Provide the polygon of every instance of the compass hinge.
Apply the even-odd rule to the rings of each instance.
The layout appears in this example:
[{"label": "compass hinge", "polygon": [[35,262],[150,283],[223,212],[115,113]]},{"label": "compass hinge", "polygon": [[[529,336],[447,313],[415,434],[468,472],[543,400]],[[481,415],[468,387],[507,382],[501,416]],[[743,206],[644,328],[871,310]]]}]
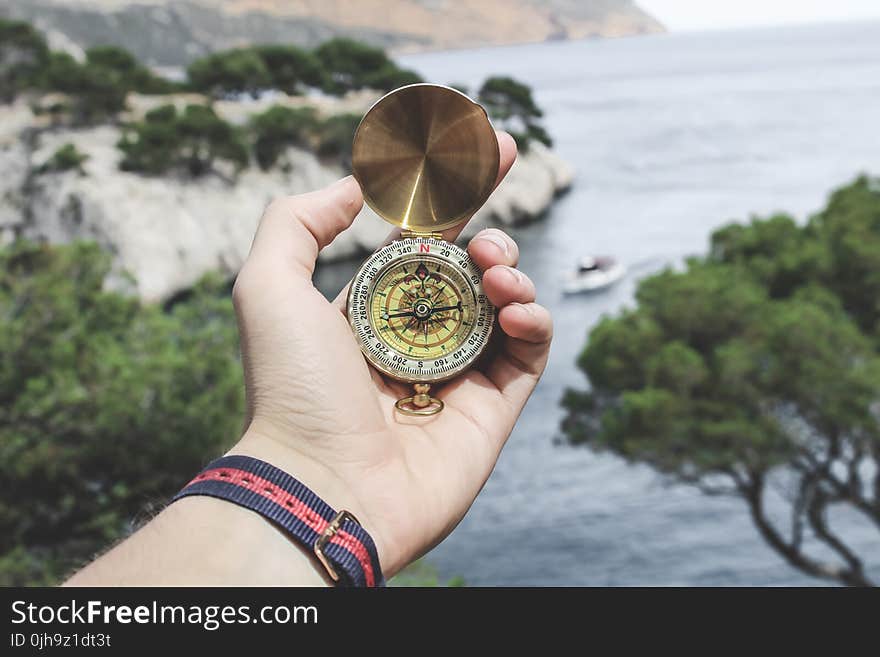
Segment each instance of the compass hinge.
[{"label": "compass hinge", "polygon": [[428,232],[414,231],[405,229],[401,231],[400,235],[402,239],[415,238],[424,238],[441,239],[443,238],[442,233],[438,232]]}]

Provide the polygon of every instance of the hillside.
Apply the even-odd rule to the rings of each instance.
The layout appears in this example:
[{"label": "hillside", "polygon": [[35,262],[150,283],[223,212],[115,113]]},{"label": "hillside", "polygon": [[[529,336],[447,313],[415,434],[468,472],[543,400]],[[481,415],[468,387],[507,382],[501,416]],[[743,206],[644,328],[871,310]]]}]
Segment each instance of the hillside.
[{"label": "hillside", "polygon": [[[0,246],[20,237],[52,244],[91,239],[113,254],[116,269],[131,273],[137,282],[137,292],[145,299],[162,300],[190,287],[205,273],[219,271],[228,277],[235,274],[247,255],[261,212],[272,198],[318,189],[345,175],[348,170],[301,147],[287,148],[282,155],[286,164],[266,171],[251,165],[230,181],[214,174],[192,181],[175,175],[149,176],[120,169],[120,127],[108,124],[73,129],[48,126],[46,116],[36,116],[27,100],[0,106]],[[573,172],[567,163],[538,142],[519,158],[505,180],[466,228],[468,237],[487,225],[513,225],[543,217],[557,195],[572,185]],[[389,227],[367,206],[357,221],[320,254],[323,263],[366,255],[388,235]],[[308,100],[280,95],[272,102],[298,108],[318,102],[318,110],[327,115],[350,112],[363,113],[377,98],[369,91],[339,99]],[[222,117],[237,124],[244,124],[253,112],[267,110],[269,102],[218,101],[213,105]],[[128,98],[131,118],[168,101],[179,104],[205,101],[194,94],[151,97],[133,94]],[[87,158],[79,166],[65,171],[45,171],[45,163],[68,142]]]},{"label": "hillside", "polygon": [[0,14],[31,21],[49,35],[52,42],[69,50],[107,43],[125,46],[141,59],[157,66],[180,66],[208,52],[251,43],[286,42],[311,47],[333,36],[346,35],[398,52],[457,48],[595,37],[613,37],[664,31],[663,26],[629,0],[174,0],[5,0]]}]

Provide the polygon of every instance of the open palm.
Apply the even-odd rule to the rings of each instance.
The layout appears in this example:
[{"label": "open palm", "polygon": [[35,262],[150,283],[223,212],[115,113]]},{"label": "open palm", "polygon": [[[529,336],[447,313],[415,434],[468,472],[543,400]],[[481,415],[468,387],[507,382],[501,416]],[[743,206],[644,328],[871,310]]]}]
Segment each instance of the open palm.
[{"label": "open palm", "polygon": [[[289,471],[335,507],[352,511],[376,541],[384,573],[389,577],[445,537],[462,518],[491,472],[501,450],[546,364],[552,330],[549,313],[535,302],[534,284],[516,269],[518,251],[514,241],[497,229],[484,230],[471,241],[467,251],[484,272],[484,289],[498,311],[500,330],[495,337],[497,348],[479,370],[473,369],[443,386],[440,393],[446,404],[444,412],[431,417],[407,417],[395,412],[393,402],[412,393],[410,387],[380,375],[365,362],[345,315],[345,289],[334,302],[328,302],[311,282],[317,254],[352,223],[363,203],[359,186],[350,176],[319,192],[277,200],[265,212],[249,256],[235,284],[234,295],[240,330],[248,401],[247,431],[233,452],[259,456]],[[499,183],[514,161],[516,149],[511,137],[499,132],[501,159]],[[452,241],[461,230],[461,225],[443,234]]]}]

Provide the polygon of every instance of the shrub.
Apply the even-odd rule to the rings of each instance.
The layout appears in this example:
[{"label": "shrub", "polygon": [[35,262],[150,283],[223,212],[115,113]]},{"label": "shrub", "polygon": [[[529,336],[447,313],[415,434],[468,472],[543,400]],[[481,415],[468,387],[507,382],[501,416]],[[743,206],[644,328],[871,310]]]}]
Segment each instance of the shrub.
[{"label": "shrub", "polygon": [[381,68],[365,76],[363,86],[367,88],[375,89],[386,92],[405,86],[422,82],[422,78],[414,71],[407,69],[403,69],[392,63]]},{"label": "shrub", "polygon": [[216,53],[195,61],[186,69],[190,85],[194,89],[216,97],[227,97],[245,93],[249,93],[256,96],[258,92],[271,86],[271,76],[263,60],[252,48],[242,48]]},{"label": "shrub", "polygon": [[0,438],[0,585],[54,584],[69,571],[132,530],[134,518],[164,501],[209,459],[230,444],[240,430],[243,398],[234,315],[226,286],[213,278],[201,282],[187,300],[166,311],[104,288],[111,258],[92,243],[55,247],[18,243],[0,250]]},{"label": "shrub", "polygon": [[[684,271],[669,270],[639,282],[636,307],[599,323],[592,331],[577,365],[590,379],[590,390],[568,391],[563,402],[568,411],[563,428],[572,443],[590,443],[712,494],[726,494],[742,499],[759,534],[784,560],[807,575],[850,585],[870,585],[872,576],[863,553],[831,524],[832,511],[849,512],[876,530],[880,525],[880,493],[877,456],[880,438],[880,182],[863,178],[833,195],[826,209],[803,226],[782,215],[716,230],[708,257],[690,259]],[[768,502],[774,497],[788,508],[777,512]]]},{"label": "shrub", "polygon": [[318,124],[314,108],[290,108],[276,105],[252,117],[250,127],[254,137],[254,151],[256,159],[261,168],[268,169],[275,165],[280,155],[288,146],[307,146]]},{"label": "shrub", "polygon": [[350,168],[352,143],[355,131],[361,119],[359,114],[342,114],[332,115],[323,120],[319,119],[312,108],[289,108],[277,105],[251,118],[250,129],[253,136],[254,155],[261,168],[267,170],[277,165],[280,156],[288,146],[296,146],[314,150],[321,158],[337,160],[343,167]]},{"label": "shrub", "polygon": [[116,78],[119,84],[127,90],[135,91],[146,94],[166,94],[179,90],[179,85],[155,75],[146,67],[140,64],[130,52],[117,46],[100,46],[91,48],[86,51],[87,65]]},{"label": "shrub", "polygon": [[181,114],[171,105],[165,105],[147,113],[143,121],[129,126],[118,145],[124,155],[119,167],[124,170],[141,172],[155,175],[173,171],[182,171],[195,178],[214,170],[214,165],[217,160],[228,162],[239,170],[248,164],[247,147],[240,130],[218,117],[211,107],[200,105],[188,105]]},{"label": "shrub", "polygon": [[352,144],[355,132],[361,120],[361,116],[357,114],[338,114],[329,117],[321,123],[318,129],[318,137],[317,152],[320,157],[327,158],[336,158],[346,169],[351,167]]},{"label": "shrub", "polygon": [[82,65],[66,53],[51,52],[41,78],[42,87],[47,90],[65,93],[71,97],[69,111],[75,123],[94,123],[114,116],[124,108],[128,89],[118,73],[110,71],[100,64],[87,62]]},{"label": "shrub", "polygon": [[271,87],[292,95],[300,93],[307,87],[319,87],[323,85],[324,75],[320,63],[315,55],[294,46],[274,45],[255,46],[254,52],[259,56],[268,72]]},{"label": "shrub", "polygon": [[0,20],[0,100],[9,101],[21,90],[29,88],[63,92],[74,97],[70,109],[76,122],[91,122],[112,116],[124,108],[126,93],[132,90],[144,93],[168,93],[177,89],[178,85],[155,75],[146,67],[141,65],[127,50],[116,46],[99,46],[87,50],[85,62],[81,64],[65,52],[50,52],[43,36],[27,23],[12,21]]},{"label": "shrub", "polygon": [[408,566],[389,581],[389,586],[394,587],[462,587],[466,586],[465,580],[460,576],[454,576],[446,581],[442,581],[435,566],[427,562],[423,559],[419,559]]},{"label": "shrub", "polygon": [[499,125],[513,136],[519,148],[526,151],[530,141],[538,141],[548,146],[552,146],[552,140],[547,132],[538,122],[543,113],[534,101],[531,90],[528,86],[509,77],[496,76],[488,78],[479,90],[478,99],[486,108],[489,114]]},{"label": "shrub", "polygon": [[315,54],[325,72],[324,89],[327,93],[342,95],[349,91],[364,88],[374,88],[387,91],[401,85],[422,81],[416,73],[398,68],[383,50],[351,39],[337,38],[326,42],[316,49]]},{"label": "shrub", "polygon": [[82,164],[88,159],[87,155],[80,153],[72,143],[66,143],[55,151],[53,155],[42,165],[38,168],[38,173],[55,172],[59,172],[71,170],[76,170],[82,172]]},{"label": "shrub", "polygon": [[49,57],[49,49],[42,35],[27,23],[0,19],[0,101],[7,102],[13,100],[18,92],[26,88],[34,86],[39,82],[39,77]]},{"label": "shrub", "polygon": [[51,52],[48,58],[41,79],[43,88],[50,91],[56,91],[73,95],[77,92],[81,74],[81,66],[69,53],[59,52]]}]

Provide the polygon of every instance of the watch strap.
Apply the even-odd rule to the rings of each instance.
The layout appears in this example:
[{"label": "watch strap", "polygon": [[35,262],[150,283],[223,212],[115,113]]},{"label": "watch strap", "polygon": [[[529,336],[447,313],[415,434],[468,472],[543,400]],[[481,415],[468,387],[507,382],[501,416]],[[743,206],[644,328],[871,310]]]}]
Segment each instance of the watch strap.
[{"label": "watch strap", "polygon": [[351,513],[344,511],[337,512],[300,481],[271,464],[249,456],[233,455],[220,458],[210,463],[173,498],[172,502],[188,496],[203,495],[226,500],[256,512],[272,522],[319,559],[332,579],[340,586],[372,587],[385,585],[375,544],[370,536]]}]

